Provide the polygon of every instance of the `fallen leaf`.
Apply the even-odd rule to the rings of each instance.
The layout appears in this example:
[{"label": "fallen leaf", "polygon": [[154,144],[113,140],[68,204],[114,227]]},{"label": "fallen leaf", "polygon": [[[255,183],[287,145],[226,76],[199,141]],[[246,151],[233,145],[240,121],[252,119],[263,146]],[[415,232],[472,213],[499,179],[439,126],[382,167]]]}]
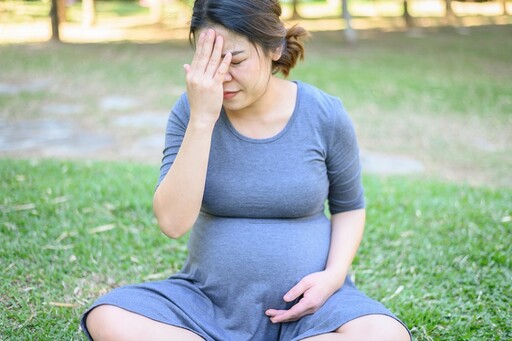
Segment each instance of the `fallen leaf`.
[{"label": "fallen leaf", "polygon": [[79,307],[79,304],[66,303],[58,302],[49,302],[50,305],[58,307],[71,308]]},{"label": "fallen leaf", "polygon": [[9,230],[13,231],[17,230],[17,226],[14,224],[9,222],[5,222],[4,224]]},{"label": "fallen leaf", "polygon": [[59,243],[63,240],[69,236],[70,235],[66,232],[63,232],[56,240],[56,241],[54,242]]},{"label": "fallen leaf", "polygon": [[382,301],[384,302],[385,301],[393,299],[395,297],[403,291],[404,287],[404,286],[400,285],[402,286],[399,286],[393,294],[381,300]]},{"label": "fallen leaf", "polygon": [[71,249],[75,246],[72,244],[68,244],[66,245],[46,245],[42,248],[44,249],[57,250],[66,250]]},{"label": "fallen leaf", "polygon": [[99,233],[108,231],[113,229],[117,227],[116,226],[115,224],[105,224],[107,225],[103,225],[90,229],[89,232],[91,234]]},{"label": "fallen leaf", "polygon": [[162,273],[158,273],[147,275],[149,276],[144,277],[144,280],[149,281],[147,280],[163,279],[167,277],[168,277],[168,272],[160,272]]},{"label": "fallen leaf", "polygon": [[49,201],[50,204],[59,204],[67,202],[70,199],[66,196],[62,196],[54,198]]},{"label": "fallen leaf", "polygon": [[17,211],[26,210],[30,210],[35,208],[37,206],[33,203],[27,203],[29,204],[24,204],[13,206],[13,210]]}]

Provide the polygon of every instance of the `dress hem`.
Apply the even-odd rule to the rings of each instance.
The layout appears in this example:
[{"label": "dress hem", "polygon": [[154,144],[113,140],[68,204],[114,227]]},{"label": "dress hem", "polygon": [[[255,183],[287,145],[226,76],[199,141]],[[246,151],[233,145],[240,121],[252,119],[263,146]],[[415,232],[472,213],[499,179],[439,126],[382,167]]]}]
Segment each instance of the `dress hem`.
[{"label": "dress hem", "polygon": [[[152,320],[164,324],[187,330],[202,338],[206,341],[215,340],[203,335],[199,332],[179,323],[170,321],[164,321],[155,317],[147,316],[151,314],[144,314],[114,303],[100,303],[92,306],[84,313],[80,323],[81,329],[89,340],[94,341],[87,328],[86,321],[88,314],[94,309],[100,306],[105,305],[113,306],[138,315]],[[334,332],[334,331],[348,323],[358,318],[371,315],[383,315],[392,318],[401,324],[405,328],[409,335],[411,341],[413,340],[412,335],[405,323],[392,314],[384,313],[369,313],[355,316],[331,328],[331,327],[322,328],[318,330],[310,330],[307,332],[293,338],[289,341],[299,341],[311,337]]]},{"label": "dress hem", "polygon": [[307,332],[297,336],[289,341],[298,341],[302,340],[306,338],[317,336],[329,333],[332,333],[341,327],[350,322],[354,320],[365,316],[376,315],[382,315],[387,316],[395,320],[401,324],[405,328],[409,335],[411,341],[413,340],[412,335],[408,327],[402,321],[392,314],[384,313],[368,313],[356,316],[352,318],[348,319],[342,323],[333,328],[323,328],[319,330],[311,330]]},{"label": "dress hem", "polygon": [[118,304],[112,303],[100,303],[92,306],[84,313],[82,318],[80,322],[80,327],[83,332],[89,340],[94,341],[88,330],[86,324],[86,320],[90,312],[94,309],[100,306],[105,305],[113,306],[124,310],[129,312],[152,320],[161,323],[171,326],[184,329],[191,332],[207,341],[211,340],[200,333],[190,328],[178,323],[172,323],[169,321],[164,321],[155,317],[148,316],[149,314],[146,315],[131,309],[122,306]]}]

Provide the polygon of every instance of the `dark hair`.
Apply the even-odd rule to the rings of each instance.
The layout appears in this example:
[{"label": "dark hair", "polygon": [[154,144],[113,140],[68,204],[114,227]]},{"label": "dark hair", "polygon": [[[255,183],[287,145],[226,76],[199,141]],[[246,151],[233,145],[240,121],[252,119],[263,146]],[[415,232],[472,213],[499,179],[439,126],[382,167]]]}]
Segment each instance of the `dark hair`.
[{"label": "dark hair", "polygon": [[195,41],[195,34],[199,29],[215,24],[220,25],[233,32],[244,36],[252,43],[260,46],[265,53],[282,48],[282,54],[280,59],[272,63],[272,73],[282,72],[286,77],[298,61],[304,59],[304,52],[303,39],[309,35],[307,31],[301,27],[296,25],[289,29],[285,28],[283,23],[280,19],[281,11],[279,1],[275,0],[195,0],[190,26],[189,39],[192,45]]}]

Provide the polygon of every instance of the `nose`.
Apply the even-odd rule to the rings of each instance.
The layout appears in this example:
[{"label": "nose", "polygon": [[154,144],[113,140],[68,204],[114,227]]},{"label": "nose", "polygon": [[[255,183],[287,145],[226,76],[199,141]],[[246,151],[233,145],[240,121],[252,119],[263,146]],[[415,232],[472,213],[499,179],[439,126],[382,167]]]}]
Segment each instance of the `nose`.
[{"label": "nose", "polygon": [[225,83],[231,81],[233,78],[230,72],[230,70],[227,70],[229,71],[225,74],[223,82]]}]

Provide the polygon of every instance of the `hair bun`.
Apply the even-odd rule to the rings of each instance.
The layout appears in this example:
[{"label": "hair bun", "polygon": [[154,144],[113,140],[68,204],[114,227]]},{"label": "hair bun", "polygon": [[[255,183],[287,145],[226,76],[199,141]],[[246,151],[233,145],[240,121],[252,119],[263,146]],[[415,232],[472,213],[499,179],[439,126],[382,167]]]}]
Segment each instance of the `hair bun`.
[{"label": "hair bun", "polygon": [[304,40],[309,37],[309,33],[302,27],[297,25],[295,25],[287,30],[285,38],[285,42],[283,50],[280,59],[274,62],[273,63],[273,73],[281,72],[286,78],[289,74],[291,69],[295,66],[298,60],[304,60]]}]

